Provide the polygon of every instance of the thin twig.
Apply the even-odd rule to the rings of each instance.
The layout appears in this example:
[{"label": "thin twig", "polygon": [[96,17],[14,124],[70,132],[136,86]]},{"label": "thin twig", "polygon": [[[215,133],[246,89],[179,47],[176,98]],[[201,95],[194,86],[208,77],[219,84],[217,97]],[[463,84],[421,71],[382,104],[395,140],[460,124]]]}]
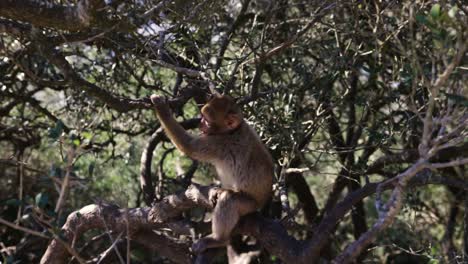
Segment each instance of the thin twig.
[{"label": "thin twig", "polygon": [[17,230],[34,235],[42,238],[49,239],[51,238],[39,232],[25,227],[23,227],[17,224],[15,224],[4,219],[0,217],[0,223]]},{"label": "thin twig", "polygon": [[61,188],[58,200],[57,201],[55,209],[55,213],[57,213],[57,215],[60,215],[61,209],[63,205],[65,198],[65,196],[68,190],[70,180],[70,176],[73,165],[73,162],[75,154],[75,149],[71,146],[67,156],[67,165],[66,172]]},{"label": "thin twig", "polygon": [[310,29],[311,29],[314,24],[324,16],[328,13],[324,12],[336,6],[336,2],[325,6],[320,7],[316,10],[314,18],[308,22],[305,26],[289,39],[273,48],[266,52],[260,55],[260,57],[251,59],[243,63],[252,64],[258,64],[263,62],[293,45],[297,40],[301,37]]},{"label": "thin twig", "polygon": [[431,163],[428,167],[432,169],[438,169],[450,167],[461,166],[467,164],[468,164],[468,158],[464,158],[462,159],[457,159],[449,162],[437,163]]},{"label": "thin twig", "polygon": [[117,243],[119,242],[121,237],[123,233],[122,231],[115,240],[111,245],[111,246],[104,251],[104,252],[99,255],[95,261],[98,264],[102,262],[112,251],[113,249],[117,250],[116,247]]},{"label": "thin twig", "polygon": [[17,171],[19,179],[19,183],[18,198],[20,202],[20,204],[18,208],[17,217],[17,223],[20,223],[22,212],[23,207],[22,205],[23,201],[24,183],[24,166],[22,161],[23,155],[24,150],[20,150],[20,152],[18,155],[17,160],[19,165],[17,169]]}]

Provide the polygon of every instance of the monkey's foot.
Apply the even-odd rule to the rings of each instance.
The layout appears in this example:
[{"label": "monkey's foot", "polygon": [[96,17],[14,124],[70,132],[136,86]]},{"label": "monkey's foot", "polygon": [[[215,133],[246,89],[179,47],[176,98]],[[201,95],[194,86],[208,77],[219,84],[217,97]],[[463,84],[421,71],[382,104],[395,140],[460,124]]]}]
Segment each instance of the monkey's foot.
[{"label": "monkey's foot", "polygon": [[225,190],[221,188],[219,188],[215,187],[211,189],[209,193],[209,197],[208,198],[210,202],[213,207],[213,209],[216,205],[220,196]]},{"label": "monkey's foot", "polygon": [[205,237],[199,240],[192,245],[192,251],[196,254],[202,253],[204,251],[210,248],[220,247],[225,246],[227,245],[227,241],[218,240],[208,236],[209,237]]},{"label": "monkey's foot", "polygon": [[200,241],[195,242],[192,246],[192,250],[195,254],[199,254],[206,250],[207,249],[206,244],[207,243],[204,243],[203,239],[198,240]]},{"label": "monkey's foot", "polygon": [[154,94],[150,96],[150,100],[151,100],[153,104],[158,105],[166,103],[166,98],[163,96],[161,96]]}]

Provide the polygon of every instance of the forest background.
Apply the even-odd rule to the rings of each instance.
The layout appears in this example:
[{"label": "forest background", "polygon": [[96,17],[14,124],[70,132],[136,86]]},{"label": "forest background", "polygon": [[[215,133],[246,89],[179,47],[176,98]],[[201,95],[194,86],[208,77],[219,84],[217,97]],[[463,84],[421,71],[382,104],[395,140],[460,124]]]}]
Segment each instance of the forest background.
[{"label": "forest background", "polygon": [[[465,1],[364,1],[238,0],[222,1],[142,0],[132,1],[110,0],[0,0],[0,263],[11,263],[75,263],[225,263],[228,259],[232,263],[460,263],[468,261],[468,82],[468,7]],[[276,168],[273,198],[262,212],[245,217],[237,228],[228,254],[223,250],[215,250],[198,257],[190,253],[191,242],[210,231],[210,209],[204,199],[214,175],[212,168],[181,155],[166,138],[153,112],[149,97],[153,93],[169,97],[173,112],[184,127],[197,134],[199,108],[213,89],[233,96],[242,107],[247,121],[253,126],[272,154]]]}]

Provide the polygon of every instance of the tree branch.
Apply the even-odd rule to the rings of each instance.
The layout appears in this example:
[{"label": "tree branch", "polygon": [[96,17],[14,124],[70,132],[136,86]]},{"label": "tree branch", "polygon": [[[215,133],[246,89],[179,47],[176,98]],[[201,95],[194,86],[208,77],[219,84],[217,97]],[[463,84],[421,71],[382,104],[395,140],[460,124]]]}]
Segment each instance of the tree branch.
[{"label": "tree branch", "polygon": [[[62,236],[66,242],[72,242],[81,237],[84,232],[91,229],[108,229],[118,233],[126,231],[128,220],[129,231],[131,239],[155,250],[177,263],[190,263],[191,259],[187,244],[174,242],[173,239],[155,233],[148,230],[171,227],[170,221],[184,211],[194,207],[201,207],[212,209],[213,205],[208,198],[219,188],[192,184],[186,191],[165,197],[161,202],[157,203],[151,208],[147,207],[130,209],[121,209],[112,205],[89,205],[69,215],[66,222],[62,228]],[[316,229],[314,236],[310,240],[300,241],[289,235],[284,227],[276,220],[267,219],[255,213],[242,218],[233,234],[250,235],[256,238],[263,247],[286,263],[311,263],[311,260],[317,260],[321,249],[330,237],[338,221],[343,218],[356,203],[375,192],[379,184],[386,190],[394,185],[389,180],[381,183],[371,183],[351,193],[327,215]],[[40,263],[49,263],[56,264],[65,262],[69,255],[67,249],[55,238],[50,244]],[[461,181],[447,181],[446,179],[424,174],[419,174],[407,185],[416,186],[434,183],[439,184],[447,184],[457,188],[468,190],[468,184]]]},{"label": "tree branch", "polygon": [[[78,239],[87,231],[93,229],[108,229],[119,233],[127,231],[128,226],[131,239],[164,253],[166,257],[177,263],[190,263],[190,254],[187,245],[174,242],[166,237],[148,231],[144,232],[142,231],[158,227],[158,225],[147,220],[148,213],[151,208],[120,209],[116,206],[107,204],[95,204],[86,206],[79,210],[69,215],[66,222],[61,230],[61,238],[66,242],[71,244]],[[47,264],[54,264],[65,263],[69,255],[63,244],[57,238],[52,240],[42,258],[40,263]]]},{"label": "tree branch", "polygon": [[312,19],[301,29],[297,33],[287,40],[266,52],[262,53],[258,58],[254,58],[245,62],[246,63],[250,63],[257,64],[262,63],[285,50],[291,46],[301,37],[311,29],[313,25],[323,17],[328,14],[326,11],[331,9],[335,7],[337,3],[325,4],[318,8],[314,15],[313,19]]},{"label": "tree branch", "polygon": [[[162,128],[155,131],[150,138],[147,143],[143,150],[141,157],[140,164],[140,185],[143,192],[144,201],[147,206],[151,206],[156,196],[154,186],[151,175],[151,166],[153,158],[153,152],[157,145],[165,136],[164,132]],[[199,123],[200,119],[198,117],[193,119],[186,120],[180,123],[184,129],[193,129],[197,127]]]},{"label": "tree branch", "polygon": [[8,19],[24,21],[38,27],[47,27],[64,30],[73,31],[78,31],[90,27],[93,22],[95,22],[98,11],[106,6],[105,1],[101,0],[81,0],[75,5],[61,5],[46,1],[28,0],[2,0],[0,3],[0,16]]}]

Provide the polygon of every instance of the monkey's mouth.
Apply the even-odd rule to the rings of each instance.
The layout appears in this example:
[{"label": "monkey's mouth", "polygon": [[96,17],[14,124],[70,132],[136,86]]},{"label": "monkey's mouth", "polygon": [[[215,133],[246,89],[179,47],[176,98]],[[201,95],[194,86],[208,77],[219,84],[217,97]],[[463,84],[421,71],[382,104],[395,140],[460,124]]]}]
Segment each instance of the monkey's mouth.
[{"label": "monkey's mouth", "polygon": [[200,124],[200,129],[203,134],[208,134],[210,126],[210,123],[202,114]]}]

